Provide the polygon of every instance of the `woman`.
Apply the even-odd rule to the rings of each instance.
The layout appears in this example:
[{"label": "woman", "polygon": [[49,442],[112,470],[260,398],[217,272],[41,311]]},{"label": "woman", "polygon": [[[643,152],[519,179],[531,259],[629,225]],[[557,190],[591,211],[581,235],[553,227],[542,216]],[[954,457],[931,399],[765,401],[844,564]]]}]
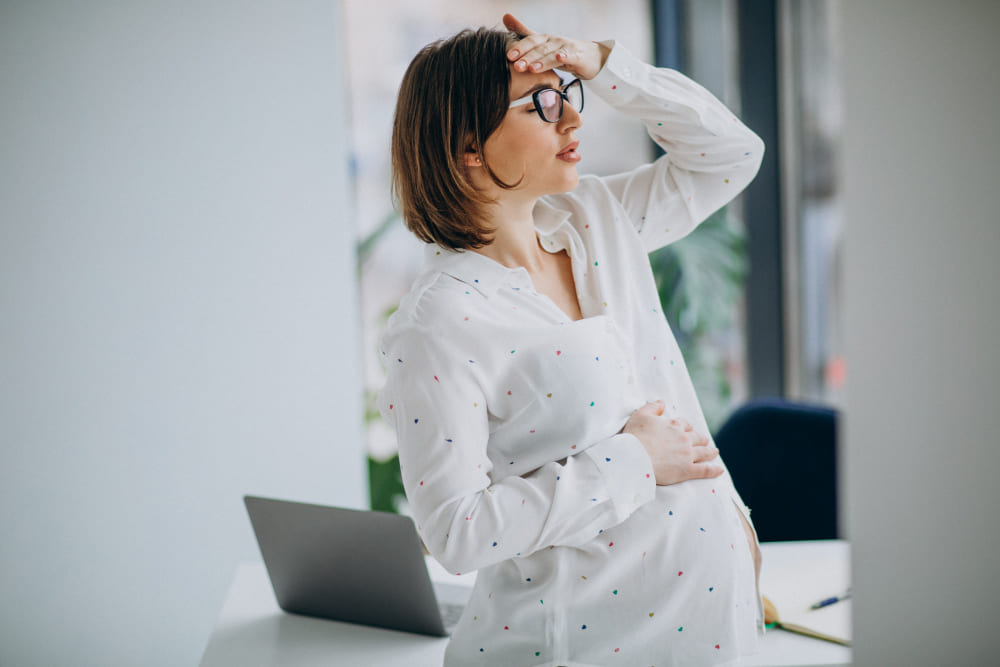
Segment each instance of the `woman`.
[{"label": "woman", "polygon": [[[396,427],[404,485],[421,536],[430,552],[453,573],[478,571],[476,589],[446,651],[447,665],[725,665],[754,650],[762,616],[755,579],[760,557],[746,510],[720,462],[675,340],[661,312],[647,253],[682,237],[749,184],[761,162],[763,143],[709,93],[676,72],[642,64],[615,42],[598,43],[538,34],[508,14],[503,22],[510,31],[471,30],[426,47],[415,57],[401,83],[393,136],[394,187],[409,229],[428,244],[428,266],[390,321],[381,346],[388,379],[378,401],[383,415]],[[579,81],[562,82],[554,69],[570,74],[624,114],[640,118],[666,153],[656,162],[610,178],[577,176],[583,90]]]}]

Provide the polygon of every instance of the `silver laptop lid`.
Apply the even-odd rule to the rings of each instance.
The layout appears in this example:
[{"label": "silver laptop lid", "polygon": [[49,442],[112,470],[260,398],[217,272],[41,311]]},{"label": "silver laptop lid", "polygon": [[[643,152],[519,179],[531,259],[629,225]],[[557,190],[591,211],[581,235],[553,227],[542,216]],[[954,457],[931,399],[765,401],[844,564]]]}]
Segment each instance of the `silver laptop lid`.
[{"label": "silver laptop lid", "polygon": [[446,635],[419,539],[412,520],[408,517],[388,513],[347,509],[250,496],[245,496],[244,500],[279,606],[291,613],[437,636]]}]

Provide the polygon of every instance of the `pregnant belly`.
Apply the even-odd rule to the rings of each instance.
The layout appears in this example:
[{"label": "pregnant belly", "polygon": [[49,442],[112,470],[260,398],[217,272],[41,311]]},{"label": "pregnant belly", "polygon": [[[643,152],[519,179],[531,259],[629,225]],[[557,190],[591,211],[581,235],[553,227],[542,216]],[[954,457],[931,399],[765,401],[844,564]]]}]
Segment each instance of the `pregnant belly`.
[{"label": "pregnant belly", "polygon": [[745,535],[747,544],[754,562],[756,582],[759,588],[759,580],[761,564],[762,559],[758,541],[756,537],[755,532],[744,514],[740,509],[734,497],[733,503],[739,516]]},{"label": "pregnant belly", "polygon": [[745,550],[753,564],[755,581],[758,585],[762,558],[756,533],[748,517],[749,513],[728,477],[724,476],[713,480],[693,480],[672,486],[658,487],[656,499],[648,509],[668,522],[665,537],[670,544],[669,549],[684,549],[677,541],[689,541],[691,536],[703,535],[705,530],[722,530],[728,534],[728,538],[716,543],[726,549],[730,548]]}]

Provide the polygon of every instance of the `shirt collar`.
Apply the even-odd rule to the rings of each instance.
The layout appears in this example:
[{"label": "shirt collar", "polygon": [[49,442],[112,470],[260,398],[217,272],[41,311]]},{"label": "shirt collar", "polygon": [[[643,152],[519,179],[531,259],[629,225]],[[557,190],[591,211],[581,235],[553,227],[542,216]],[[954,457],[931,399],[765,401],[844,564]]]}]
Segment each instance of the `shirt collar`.
[{"label": "shirt collar", "polygon": [[[532,285],[526,270],[522,268],[510,269],[492,259],[472,251],[458,251],[444,248],[432,243],[425,247],[425,262],[428,269],[445,273],[474,288],[487,298],[491,296],[505,283],[514,289],[531,289]],[[559,209],[540,199],[534,208],[535,228],[546,249],[553,252],[565,247],[565,242],[557,232],[569,215],[567,211]]]},{"label": "shirt collar", "polygon": [[440,247],[435,244],[427,244],[425,252],[426,263],[428,269],[446,274],[474,288],[486,297],[492,296],[511,274],[518,273],[516,269],[510,269],[491,259],[473,251],[458,251]]}]

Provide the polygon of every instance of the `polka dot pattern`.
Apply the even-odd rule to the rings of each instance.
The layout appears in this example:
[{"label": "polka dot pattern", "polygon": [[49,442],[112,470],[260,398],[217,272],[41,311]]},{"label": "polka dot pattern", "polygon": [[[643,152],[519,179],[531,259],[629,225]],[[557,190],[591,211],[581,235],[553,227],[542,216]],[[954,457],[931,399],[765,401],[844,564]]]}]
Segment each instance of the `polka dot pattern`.
[{"label": "polka dot pattern", "polygon": [[[738,194],[755,174],[762,148],[759,141],[715,99],[676,72],[648,68],[616,44],[603,72],[586,86],[621,111],[641,119],[665,151],[659,162],[615,180],[584,176],[574,193],[544,198],[536,208],[536,227],[543,249],[569,255],[583,320],[575,321],[536,289],[525,269],[510,269],[476,252],[456,253],[431,246],[426,271],[389,321],[380,349],[388,380],[379,398],[379,409],[396,431],[407,498],[425,544],[453,572],[478,571],[479,586],[449,648],[449,665],[598,663],[603,664],[718,664],[737,661],[739,648],[754,646],[757,619],[753,567],[739,515],[743,508],[728,477],[687,482],[667,491],[657,487],[648,457],[633,437],[617,434],[629,414],[647,400],[664,399],[670,416],[682,417],[707,433],[697,398],[648,273],[648,252],[686,236],[702,219]],[[567,643],[552,642],[562,632]]]}]

